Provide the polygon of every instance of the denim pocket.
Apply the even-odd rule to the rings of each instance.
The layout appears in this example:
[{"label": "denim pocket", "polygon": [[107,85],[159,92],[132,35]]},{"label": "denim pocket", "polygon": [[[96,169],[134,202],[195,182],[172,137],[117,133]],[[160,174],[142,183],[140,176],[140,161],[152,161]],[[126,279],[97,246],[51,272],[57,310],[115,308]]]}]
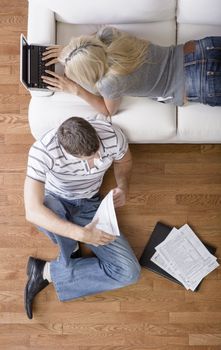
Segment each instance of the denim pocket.
[{"label": "denim pocket", "polygon": [[198,73],[197,66],[196,62],[192,62],[185,66],[185,90],[186,98],[190,101],[197,101],[199,97],[199,80],[197,77]]},{"label": "denim pocket", "polygon": [[207,93],[208,97],[219,96],[221,96],[221,62],[211,62],[210,65],[209,70],[207,70],[207,74],[206,79],[207,79],[208,89]]}]

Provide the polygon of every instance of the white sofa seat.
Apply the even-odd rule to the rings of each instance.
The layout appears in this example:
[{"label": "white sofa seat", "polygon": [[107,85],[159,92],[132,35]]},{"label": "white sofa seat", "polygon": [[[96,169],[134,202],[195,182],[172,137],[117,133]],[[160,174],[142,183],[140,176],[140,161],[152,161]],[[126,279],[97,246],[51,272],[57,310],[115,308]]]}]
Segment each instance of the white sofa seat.
[{"label": "white sofa seat", "polygon": [[[101,24],[109,24],[135,35],[149,40],[157,44],[167,46],[173,44],[184,42],[190,39],[198,38],[208,35],[221,35],[221,7],[218,0],[163,0],[133,0],[129,2],[125,0],[77,0],[73,2],[68,0],[43,0],[29,0],[28,39],[30,43],[49,44],[67,44],[71,37],[83,34],[90,34],[98,30]],[[141,143],[212,142],[221,142],[221,108],[217,108],[193,104],[177,108],[175,106],[152,101],[147,98],[124,97],[119,113],[112,118],[112,122],[120,126],[126,133],[130,142]],[[31,131],[35,138],[39,138],[46,132],[71,116],[76,115],[84,117],[97,114],[97,112],[78,97],[65,93],[58,92],[54,93],[49,92],[33,92],[29,108],[29,119]],[[209,12],[205,10],[197,12],[197,8],[201,7],[200,3],[203,3],[204,8],[210,8]],[[56,70],[62,73],[62,67],[57,66]],[[210,7],[213,3],[215,10]]]},{"label": "white sofa seat", "polygon": [[[130,142],[137,143],[146,143],[148,139],[151,142],[162,142],[162,140],[167,140],[167,141],[176,136],[176,115],[174,106],[170,105],[165,106],[162,104],[152,101],[147,102],[145,98],[140,98],[138,102],[136,97],[126,97],[123,101],[120,112],[112,120],[115,124],[119,125],[126,133]],[[49,97],[32,97],[29,107],[29,122],[32,133],[35,138],[38,139],[47,131],[59,125],[65,120],[72,116],[76,116],[87,117],[96,115],[97,112],[85,103],[73,96],[61,93]],[[98,114],[98,119],[102,116]],[[148,106],[148,114],[147,111],[147,104]]]}]

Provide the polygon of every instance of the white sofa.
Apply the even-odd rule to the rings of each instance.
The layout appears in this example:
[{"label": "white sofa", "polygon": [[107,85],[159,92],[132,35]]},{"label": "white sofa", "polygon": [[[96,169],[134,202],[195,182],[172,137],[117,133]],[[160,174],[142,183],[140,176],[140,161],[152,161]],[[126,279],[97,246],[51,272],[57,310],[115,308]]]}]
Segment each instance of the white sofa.
[{"label": "white sofa", "polygon": [[[183,43],[191,39],[197,39],[206,36],[217,35],[221,36],[221,0],[215,0],[43,0],[29,0],[28,25],[28,43],[45,44],[66,44],[72,36],[95,32],[103,24],[113,25],[118,28],[141,37],[146,38],[155,43],[165,46],[178,43]],[[112,118],[112,122],[120,126],[128,136],[130,143],[221,143],[221,108],[202,105],[193,103],[177,108],[175,106],[152,101],[147,98],[124,97],[119,113]],[[33,92],[29,107],[29,119],[31,131],[34,137],[38,138],[48,130],[60,124],[63,120],[75,115],[84,117],[98,114],[95,110],[79,98],[70,94],[59,92],[54,93],[48,92]]]}]

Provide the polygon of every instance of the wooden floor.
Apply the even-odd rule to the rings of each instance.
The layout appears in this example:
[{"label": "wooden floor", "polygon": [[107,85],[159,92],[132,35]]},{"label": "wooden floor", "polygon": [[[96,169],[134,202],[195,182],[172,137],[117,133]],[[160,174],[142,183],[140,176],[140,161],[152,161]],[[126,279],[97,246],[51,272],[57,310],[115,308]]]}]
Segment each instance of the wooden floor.
[{"label": "wooden floor", "polygon": [[[26,279],[25,273],[27,258],[31,255],[47,259],[53,258],[56,254],[56,250],[49,241],[25,221],[23,203],[23,184],[26,168],[27,152],[33,140],[28,128],[27,113],[29,96],[19,83],[19,36],[21,32],[26,33],[27,17],[27,2],[23,0],[1,0],[0,29],[1,44],[0,49],[0,152],[0,350],[53,350],[142,350],[146,349],[169,350],[221,350],[221,268],[217,269],[204,280],[199,292],[193,293],[144,269],[140,281],[135,285],[119,290],[64,303],[58,301],[52,284],[37,296],[34,308],[34,318],[30,322],[23,311],[23,290]],[[139,256],[156,222],[161,221],[167,224],[179,226],[187,222],[193,227],[202,239],[216,246],[219,259],[221,255],[221,145],[131,145],[134,158],[134,167],[128,204],[118,211],[120,225],[138,256]],[[108,190],[114,183],[111,171],[105,180],[103,191]]]}]

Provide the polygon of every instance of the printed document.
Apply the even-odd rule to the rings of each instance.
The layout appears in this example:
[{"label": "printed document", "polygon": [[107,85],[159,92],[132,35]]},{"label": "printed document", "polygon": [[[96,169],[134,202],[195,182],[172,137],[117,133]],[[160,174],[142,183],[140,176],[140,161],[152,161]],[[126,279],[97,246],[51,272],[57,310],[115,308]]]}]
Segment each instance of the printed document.
[{"label": "printed document", "polygon": [[173,228],[165,240],[156,247],[156,253],[152,256],[151,261],[152,261],[182,283],[186,289],[194,290],[203,278],[217,267],[219,266],[216,257],[212,255],[195,234],[188,224],[184,224],[180,229]]},{"label": "printed document", "polygon": [[96,224],[96,228],[97,228],[109,234],[117,236],[120,236],[120,232],[119,229],[116,215],[113,200],[113,190],[111,190],[105,197],[102,201],[92,221],[93,222],[98,221]]}]

